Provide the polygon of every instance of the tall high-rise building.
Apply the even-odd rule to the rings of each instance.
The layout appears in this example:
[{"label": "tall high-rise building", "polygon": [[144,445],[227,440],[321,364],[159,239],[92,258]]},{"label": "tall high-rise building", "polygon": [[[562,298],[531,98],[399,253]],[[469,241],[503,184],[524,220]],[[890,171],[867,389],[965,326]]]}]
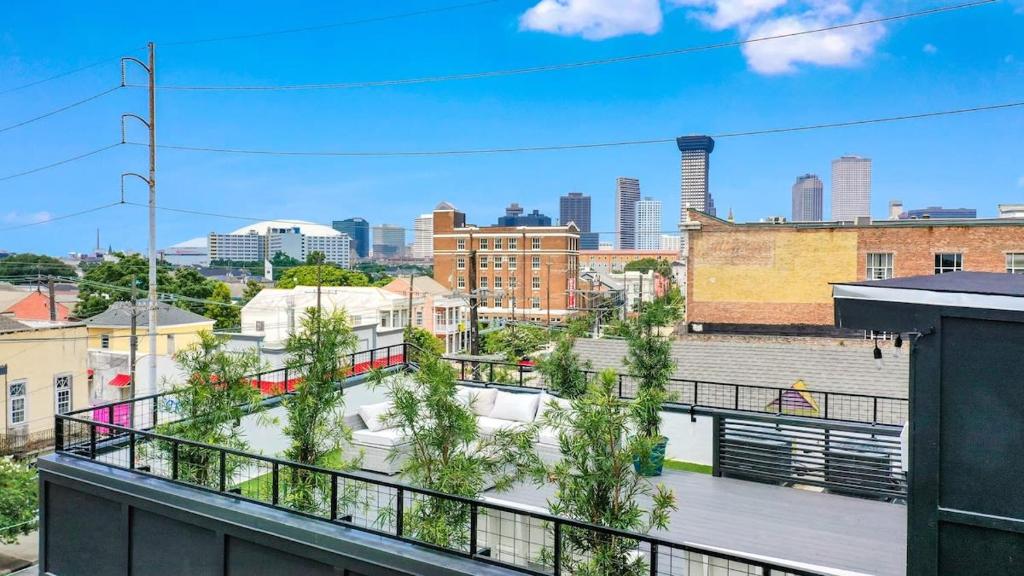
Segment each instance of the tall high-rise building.
[{"label": "tall high-rise building", "polygon": [[859,217],[870,217],[870,205],[872,161],[868,158],[864,158],[856,156],[844,156],[832,161],[831,204],[831,220],[836,221],[854,221]]},{"label": "tall high-rise building", "polygon": [[807,221],[812,222],[822,220],[823,208],[823,184],[819,177],[813,174],[807,174],[798,177],[792,187],[792,209],[791,220],[795,222]]},{"label": "tall high-rise building", "polygon": [[343,220],[331,222],[333,229],[348,235],[351,239],[353,249],[359,258],[365,258],[369,256],[370,246],[370,228],[369,224],[365,219],[358,217],[354,217]]},{"label": "tall high-rise building", "polygon": [[641,250],[660,250],[661,238],[662,201],[647,197],[635,203],[635,248]]},{"label": "tall high-rise building", "polygon": [[428,259],[432,257],[433,253],[433,213],[428,213],[421,215],[414,220],[414,239],[412,251],[413,258]]},{"label": "tall high-rise building", "polygon": [[680,224],[686,220],[686,209],[694,209],[715,216],[716,212],[713,198],[709,190],[709,173],[710,155],[714,149],[715,143],[710,136],[686,136],[677,138],[677,145],[681,154]]},{"label": "tall high-rise building", "polygon": [[403,227],[386,224],[376,226],[372,227],[372,255],[376,258],[385,258],[401,256],[405,247],[405,230]]},{"label": "tall high-rise building", "polygon": [[578,192],[570,192],[569,194],[560,197],[559,225],[565,225],[573,221],[580,230],[580,250],[597,250],[599,243],[599,234],[591,232],[591,197]]},{"label": "tall high-rise building", "polygon": [[636,216],[635,205],[640,199],[640,182],[637,178],[618,177],[616,183],[616,210],[615,214],[616,228],[616,248],[621,249],[635,249],[635,220]]}]

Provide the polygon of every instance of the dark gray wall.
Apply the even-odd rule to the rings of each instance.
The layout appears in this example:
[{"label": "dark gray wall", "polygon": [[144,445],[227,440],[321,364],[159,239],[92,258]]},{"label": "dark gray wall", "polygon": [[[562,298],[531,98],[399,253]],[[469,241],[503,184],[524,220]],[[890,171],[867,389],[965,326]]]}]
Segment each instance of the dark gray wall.
[{"label": "dark gray wall", "polygon": [[288,574],[315,576],[509,576],[517,572],[295,514],[64,455],[52,455],[38,460],[40,483],[40,572],[63,576],[232,576],[277,576]]}]

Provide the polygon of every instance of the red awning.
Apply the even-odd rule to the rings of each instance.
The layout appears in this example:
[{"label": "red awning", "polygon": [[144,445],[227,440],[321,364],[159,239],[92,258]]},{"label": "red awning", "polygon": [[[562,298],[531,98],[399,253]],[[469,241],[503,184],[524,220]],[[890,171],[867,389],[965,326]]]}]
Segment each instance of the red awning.
[{"label": "red awning", "polygon": [[112,379],[108,383],[108,385],[116,387],[125,387],[129,385],[131,381],[131,377],[126,374],[119,373]]}]

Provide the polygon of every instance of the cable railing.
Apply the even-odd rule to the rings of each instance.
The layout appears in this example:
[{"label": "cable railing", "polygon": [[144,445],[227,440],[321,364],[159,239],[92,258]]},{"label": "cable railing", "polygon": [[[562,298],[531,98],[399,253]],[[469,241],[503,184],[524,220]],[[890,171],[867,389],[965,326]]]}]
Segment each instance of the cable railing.
[{"label": "cable railing", "polygon": [[[434,491],[361,473],[335,470],[193,441],[117,424],[100,422],[71,415],[56,416],[56,446],[57,452],[287,511],[387,537],[421,545],[478,561],[540,576],[573,574],[573,567],[600,557],[611,564],[654,576],[671,576],[710,572],[731,576],[822,576],[799,566],[705,548],[652,536],[595,525],[538,511]],[[437,513],[450,521],[448,540],[437,541],[429,531],[418,529],[417,517]]]}]

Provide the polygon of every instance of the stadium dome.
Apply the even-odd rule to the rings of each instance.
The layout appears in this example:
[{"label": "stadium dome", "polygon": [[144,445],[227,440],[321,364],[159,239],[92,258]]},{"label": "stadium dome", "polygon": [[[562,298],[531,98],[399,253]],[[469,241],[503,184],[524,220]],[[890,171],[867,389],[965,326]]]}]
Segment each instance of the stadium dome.
[{"label": "stadium dome", "polygon": [[308,236],[338,236],[342,233],[328,226],[300,220],[283,220],[281,221],[264,221],[248,225],[233,231],[229,234],[236,235],[244,235],[253,231],[259,234],[266,234],[267,228],[288,228],[299,227],[301,233]]}]

